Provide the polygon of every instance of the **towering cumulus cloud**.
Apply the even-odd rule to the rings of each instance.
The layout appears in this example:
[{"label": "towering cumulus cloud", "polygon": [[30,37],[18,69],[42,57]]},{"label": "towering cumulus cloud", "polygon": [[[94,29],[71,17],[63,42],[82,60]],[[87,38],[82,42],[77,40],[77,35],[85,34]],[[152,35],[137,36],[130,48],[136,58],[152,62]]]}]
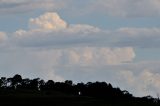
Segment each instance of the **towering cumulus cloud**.
[{"label": "towering cumulus cloud", "polygon": [[30,20],[30,28],[32,29],[36,29],[51,30],[58,30],[65,29],[67,27],[67,23],[61,19],[59,15],[56,13],[48,13],[50,12],[46,13],[42,15],[37,18],[33,19],[32,17]]}]

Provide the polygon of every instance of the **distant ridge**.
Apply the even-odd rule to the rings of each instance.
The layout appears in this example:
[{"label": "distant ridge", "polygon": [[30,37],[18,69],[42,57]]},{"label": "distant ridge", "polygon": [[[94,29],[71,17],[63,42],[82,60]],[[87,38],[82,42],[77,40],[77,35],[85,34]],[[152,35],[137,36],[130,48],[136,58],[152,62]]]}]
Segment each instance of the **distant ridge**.
[{"label": "distant ridge", "polygon": [[127,91],[125,90],[122,91],[120,88],[113,88],[111,84],[107,84],[106,82],[89,82],[85,84],[84,83],[80,83],[74,84],[71,80],[67,80],[64,82],[55,82],[52,80],[45,81],[39,78],[31,79],[27,79],[29,78],[23,79],[20,75],[16,74],[16,75],[10,78],[2,77],[0,79],[0,105],[26,105],[33,106],[31,105],[46,106],[44,105],[51,106],[56,105],[60,106],[69,105],[84,106],[86,105],[99,106],[103,105],[108,106],[117,106],[115,105],[124,106],[160,106],[160,101],[158,98],[154,98],[150,96],[142,97],[135,97]]}]

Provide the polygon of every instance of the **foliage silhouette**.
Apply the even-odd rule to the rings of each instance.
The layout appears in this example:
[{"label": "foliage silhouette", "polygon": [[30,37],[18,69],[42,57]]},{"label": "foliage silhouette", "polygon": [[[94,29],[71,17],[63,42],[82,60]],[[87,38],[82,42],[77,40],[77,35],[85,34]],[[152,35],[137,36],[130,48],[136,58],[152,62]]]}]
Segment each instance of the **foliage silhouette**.
[{"label": "foliage silhouette", "polygon": [[[32,97],[36,97],[40,99],[41,96],[45,101],[44,97],[49,98],[54,98],[55,102],[57,100],[56,97],[65,97],[65,99],[70,98],[75,99],[74,101],[78,100],[82,100],[87,102],[90,101],[98,103],[111,104],[114,106],[117,103],[124,105],[138,106],[139,105],[144,106],[142,105],[149,106],[159,106],[160,102],[159,98],[154,98],[150,96],[142,97],[135,97],[127,91],[126,90],[122,90],[119,88],[114,88],[109,82],[109,84],[105,82],[96,82],[80,83],[74,84],[71,80],[67,80],[64,82],[55,82],[52,80],[45,81],[39,78],[31,79],[27,78],[23,79],[20,75],[17,74],[11,78],[1,77],[0,82],[0,104],[3,103],[3,99],[7,97],[14,100],[14,97],[20,97],[17,95],[21,95],[23,97],[27,97],[27,95],[32,98]],[[97,101],[101,101],[102,102],[97,102]],[[74,98],[79,98],[77,99]],[[49,101],[52,102],[54,101]]]}]

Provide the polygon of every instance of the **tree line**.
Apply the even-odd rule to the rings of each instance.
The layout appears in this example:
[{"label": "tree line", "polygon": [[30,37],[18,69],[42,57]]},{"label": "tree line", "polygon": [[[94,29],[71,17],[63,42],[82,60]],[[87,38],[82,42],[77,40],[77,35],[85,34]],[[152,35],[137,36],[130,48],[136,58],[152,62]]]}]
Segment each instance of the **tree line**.
[{"label": "tree line", "polygon": [[[80,83],[74,84],[71,80],[67,80],[63,82],[54,82],[53,80],[49,80],[45,82],[44,80],[39,78],[32,79],[26,78],[24,79],[21,77],[22,76],[17,74],[10,78],[2,77],[0,79],[0,92],[7,91],[11,91],[26,90],[30,90],[40,92],[47,92],[56,91],[71,95],[79,96],[92,97],[105,99],[110,100],[129,100],[142,101],[156,103],[160,104],[159,98],[154,98],[150,96],[142,97],[141,98],[135,97],[127,91],[126,90],[122,90],[119,88],[114,88],[110,83],[102,82],[96,82]],[[49,92],[48,95],[50,94]]]}]

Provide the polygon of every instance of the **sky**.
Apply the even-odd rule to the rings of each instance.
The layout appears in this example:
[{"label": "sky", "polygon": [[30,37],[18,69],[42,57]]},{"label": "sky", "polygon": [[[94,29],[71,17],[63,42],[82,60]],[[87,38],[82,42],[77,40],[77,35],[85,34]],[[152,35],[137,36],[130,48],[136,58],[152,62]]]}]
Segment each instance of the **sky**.
[{"label": "sky", "polygon": [[73,80],[73,82],[85,82],[104,81],[111,84],[115,87],[119,87],[123,90],[127,90],[135,96],[144,96],[151,95],[155,97],[160,93],[160,20],[160,0],[84,0],[86,1],[80,0],[0,0],[0,76],[11,77],[16,74],[20,74],[24,78],[34,78],[39,77],[46,80],[51,79],[55,81]]}]

